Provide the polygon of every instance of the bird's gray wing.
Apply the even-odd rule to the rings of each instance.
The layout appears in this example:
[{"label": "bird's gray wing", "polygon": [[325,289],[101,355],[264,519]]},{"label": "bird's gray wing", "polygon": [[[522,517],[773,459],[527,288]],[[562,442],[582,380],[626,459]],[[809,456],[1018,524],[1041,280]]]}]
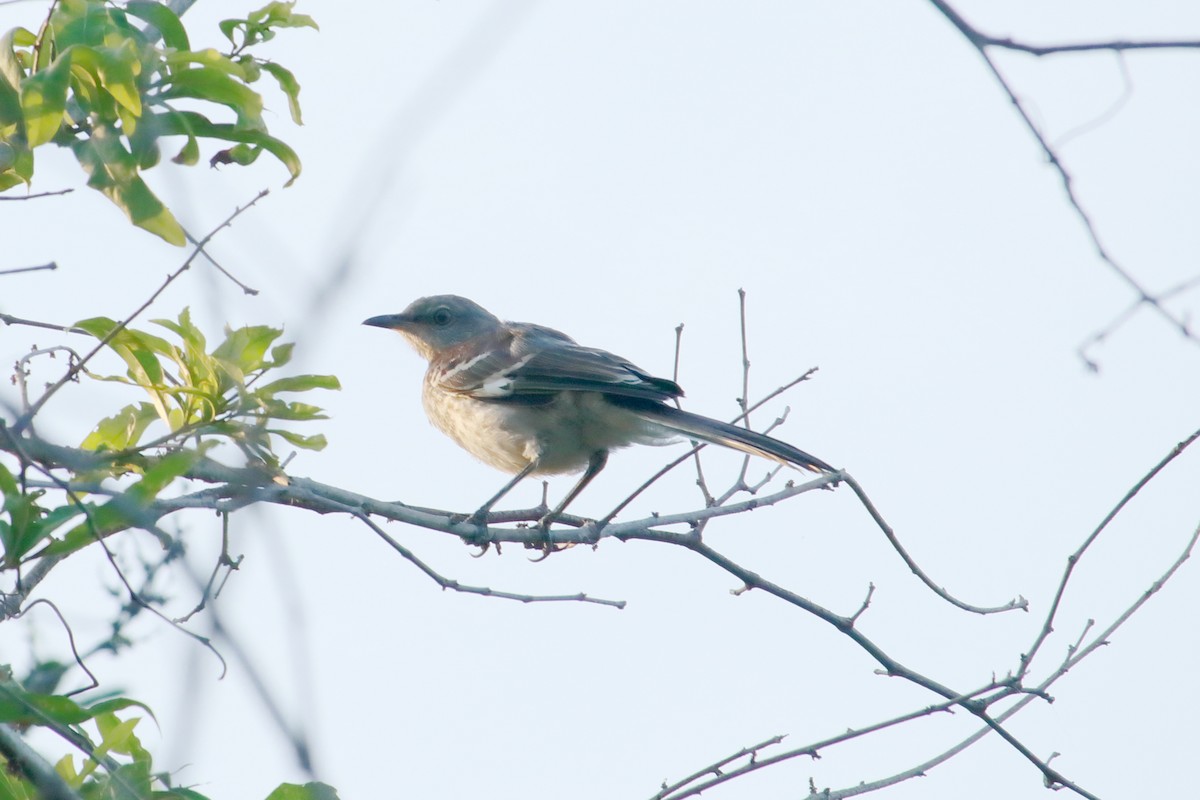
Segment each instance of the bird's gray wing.
[{"label": "bird's gray wing", "polygon": [[680,387],[672,381],[654,377],[626,360],[606,351],[580,346],[563,333],[541,326],[509,323],[494,342],[490,342],[472,358],[449,358],[434,378],[443,388],[484,400],[530,400],[564,391],[591,391],[611,395],[663,402],[682,395]]}]

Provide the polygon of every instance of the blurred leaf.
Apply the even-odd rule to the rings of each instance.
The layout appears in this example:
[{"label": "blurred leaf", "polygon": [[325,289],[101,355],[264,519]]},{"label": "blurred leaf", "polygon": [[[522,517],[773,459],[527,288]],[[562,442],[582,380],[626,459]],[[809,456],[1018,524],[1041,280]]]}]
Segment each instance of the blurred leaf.
[{"label": "blurred leaf", "polygon": [[[109,38],[118,39],[128,38],[132,32],[128,29],[123,30],[117,26],[117,20],[104,3],[94,2],[58,2],[52,20],[58,46],[63,49],[78,45],[97,47],[104,46]],[[140,32],[133,32],[140,38]]]},{"label": "blurred leaf", "polygon": [[141,386],[152,388],[161,385],[163,381],[163,371],[156,354],[173,354],[173,348],[167,341],[147,333],[126,327],[112,334],[118,323],[108,317],[96,317],[75,322],[75,326],[86,331],[99,340],[103,340],[113,334],[106,345],[123,359],[129,369],[129,377]]},{"label": "blurred leaf", "polygon": [[[97,751],[103,753],[116,753],[132,757],[136,763],[148,764],[150,760],[149,756],[134,733],[134,729],[140,721],[140,717],[132,717],[123,721],[111,712],[96,713],[94,721],[101,737],[101,741]],[[147,783],[146,790],[150,789]]]},{"label": "blurred leaf", "polygon": [[126,406],[114,415],[101,420],[96,427],[82,442],[81,448],[87,450],[96,450],[105,449],[115,451],[122,451],[137,445],[147,427],[160,417],[155,407],[145,402]]},{"label": "blurred leaf", "polygon": [[50,141],[61,126],[66,108],[71,66],[69,54],[56,59],[50,67],[27,78],[21,84],[21,103],[25,118],[26,137],[29,147],[35,147]]},{"label": "blurred leaf", "polygon": [[294,343],[284,343],[273,348],[272,353],[273,367],[279,367],[285,365],[291,360],[294,347]]},{"label": "blurred leaf", "polygon": [[12,522],[0,521],[0,544],[4,547],[3,559],[6,564],[15,564],[39,543],[47,538],[59,527],[81,512],[75,503],[68,503],[48,511],[37,503],[43,492],[22,493],[11,473],[0,464],[0,491],[3,501],[2,508]]},{"label": "blurred leaf", "polygon": [[270,398],[269,396],[257,395],[265,412],[265,416],[278,420],[299,421],[306,421],[319,420],[328,418],[320,407],[299,402],[286,402]]},{"label": "blurred leaf", "polygon": [[219,165],[235,163],[242,166],[246,166],[256,161],[262,149],[245,144],[239,144],[230,148],[219,151],[210,158],[209,165],[215,167]]},{"label": "blurred leaf", "polygon": [[306,436],[300,435],[290,431],[279,429],[268,429],[270,433],[277,435],[294,445],[301,448],[317,451],[323,450],[328,444],[326,437],[321,434]]},{"label": "blurred leaf", "polygon": [[262,68],[259,62],[255,57],[248,55],[243,55],[234,60],[242,67],[244,79],[246,83],[252,83],[257,81],[261,78]]},{"label": "blurred leaf", "polygon": [[136,162],[114,134],[104,127],[94,129],[90,138],[74,142],[72,146],[77,158],[89,176],[88,185],[104,194],[126,213],[131,222],[172,244],[183,246],[186,242],[184,232],[174,217],[138,175]]},{"label": "blurred leaf", "polygon": [[282,1],[276,0],[253,12],[247,17],[252,24],[273,27],[309,27],[319,30],[318,25],[309,15],[291,13],[295,5],[295,0]]},{"label": "blurred leaf", "polygon": [[234,366],[243,374],[262,368],[265,354],[272,342],[282,334],[282,330],[265,326],[249,326],[226,331],[226,340],[212,352],[214,357]]},{"label": "blurred leaf", "polygon": [[341,384],[335,375],[300,375],[281,378],[258,388],[260,393],[297,392],[308,391],[314,389],[341,390]]},{"label": "blurred leaf", "polygon": [[20,101],[20,86],[25,74],[14,52],[14,40],[22,29],[9,30],[0,40],[0,126],[15,126],[15,132],[20,133],[24,126],[24,117]]},{"label": "blurred leaf", "polygon": [[61,539],[51,543],[42,551],[41,555],[62,555],[71,553],[113,533],[132,527],[141,527],[151,521],[145,518],[144,512],[164,488],[190,468],[201,457],[197,451],[182,450],[173,452],[159,459],[145,471],[142,479],[132,485],[123,493],[112,498],[102,506],[91,510],[89,519],[72,529]]},{"label": "blurred leaf", "polygon": [[0,39],[0,74],[8,85],[15,90],[19,89],[26,72],[16,55],[16,48],[31,47],[36,41],[36,35],[24,28],[17,27],[6,32]]},{"label": "blurred leaf", "polygon": [[184,147],[171,159],[175,163],[190,166],[195,165],[199,159],[199,150],[198,143],[194,136],[189,136],[186,141]]},{"label": "blurred leaf", "polygon": [[332,787],[326,784],[318,782],[312,782],[302,785],[284,783],[280,785],[267,796],[266,800],[339,800],[336,790]]},{"label": "blurred leaf", "polygon": [[213,48],[208,48],[203,50],[167,54],[163,61],[170,67],[176,68],[190,64],[198,64],[218,70],[244,80],[246,76],[243,65]]},{"label": "blurred leaf", "polygon": [[268,151],[287,167],[292,176],[285,186],[290,186],[301,174],[301,162],[294,150],[280,140],[260,131],[241,129],[234,125],[221,123],[213,123],[201,114],[194,112],[178,111],[173,113],[158,115],[158,120],[163,123],[164,135],[175,134],[218,139],[255,145]]},{"label": "blurred leaf", "polygon": [[257,130],[266,130],[262,118],[262,99],[256,92],[224,72],[208,67],[197,67],[171,74],[170,87],[160,95],[164,99],[190,97],[226,105],[236,113],[239,127]]},{"label": "blurred leaf", "polygon": [[0,171],[0,191],[22,184],[28,185],[32,176],[34,163],[32,151],[25,148],[19,148],[13,145],[12,152],[14,163],[10,168]]},{"label": "blurred leaf", "polygon": [[69,59],[72,65],[86,69],[98,78],[98,82],[118,103],[135,117],[140,116],[142,112],[141,97],[135,79],[141,68],[136,47],[132,41],[126,40],[120,46],[95,48],[81,45],[74,46],[61,55],[59,59]]},{"label": "blurred leaf", "polygon": [[201,331],[192,321],[189,307],[185,307],[180,313],[177,321],[165,319],[153,319],[151,322],[171,330],[183,340],[188,347],[202,353],[207,349],[206,339]]},{"label": "blurred leaf", "polygon": [[286,95],[288,99],[290,113],[293,120],[297,125],[303,124],[300,105],[298,99],[298,95],[300,91],[300,86],[293,73],[280,65],[273,62],[265,62],[260,66],[277,80],[281,89]]},{"label": "blurred leaf", "polygon": [[68,698],[55,695],[28,692],[12,681],[0,680],[0,723],[44,724],[47,720],[64,725],[76,725],[102,714],[131,707],[142,708],[153,716],[149,708],[142,703],[126,698],[117,698],[86,707]]},{"label": "blurred leaf", "polygon": [[145,0],[131,0],[124,5],[126,12],[150,24],[162,34],[163,42],[169,47],[179,51],[190,51],[190,45],[187,33],[180,19],[172,10],[162,3]]},{"label": "blurred leaf", "polygon": [[[306,15],[292,13],[295,2],[272,2],[251,13],[244,19],[229,19],[219,22],[219,28],[229,41],[239,50],[258,43],[270,40],[275,34],[274,28],[309,27],[320,30],[312,18]],[[239,44],[234,33],[240,31],[242,40]]]}]

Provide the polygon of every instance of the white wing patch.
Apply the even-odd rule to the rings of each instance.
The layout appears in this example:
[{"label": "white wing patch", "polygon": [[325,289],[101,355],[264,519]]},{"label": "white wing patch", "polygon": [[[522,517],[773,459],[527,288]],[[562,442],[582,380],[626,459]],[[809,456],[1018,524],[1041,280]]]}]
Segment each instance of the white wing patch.
[{"label": "white wing patch", "polygon": [[442,382],[449,382],[457,375],[470,369],[476,364],[488,358],[491,354],[486,351],[464,362],[458,364],[449,370],[444,372],[440,378]]},{"label": "white wing patch", "polygon": [[491,375],[486,377],[480,381],[479,388],[471,393],[475,396],[482,397],[497,398],[511,396],[513,388],[512,374],[518,371],[538,354],[532,353],[525,356],[518,361]]}]

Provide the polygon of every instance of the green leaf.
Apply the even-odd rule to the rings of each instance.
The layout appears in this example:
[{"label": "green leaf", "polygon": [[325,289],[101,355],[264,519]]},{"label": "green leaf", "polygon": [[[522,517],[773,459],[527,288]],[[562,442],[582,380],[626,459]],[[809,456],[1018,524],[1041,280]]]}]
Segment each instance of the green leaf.
[{"label": "green leaf", "polygon": [[177,246],[183,246],[186,242],[185,234],[172,214],[151,191],[138,174],[135,159],[124,147],[117,136],[107,127],[101,126],[94,129],[90,138],[71,144],[77,159],[89,175],[88,185],[101,192],[126,213],[132,223]]},{"label": "green leaf", "polygon": [[305,436],[290,431],[279,429],[268,429],[269,432],[279,436],[295,446],[306,449],[317,451],[323,450],[328,444],[326,437],[320,434]]},{"label": "green leaf", "polygon": [[167,5],[147,0],[131,0],[125,4],[125,12],[130,14],[150,24],[162,34],[163,42],[169,47],[179,51],[187,51],[191,49],[186,31],[180,19]]},{"label": "green leaf", "polygon": [[215,69],[243,80],[247,78],[242,64],[212,48],[200,50],[167,54],[163,62],[177,72],[183,71],[175,68],[192,64],[197,64]]},{"label": "green leaf", "polygon": [[156,408],[148,403],[140,403],[126,406],[114,415],[100,421],[97,426],[83,441],[80,447],[86,450],[96,450],[105,449],[115,451],[122,451],[134,446],[139,442],[143,433],[150,424],[160,418]]},{"label": "green leaf", "polygon": [[97,77],[99,86],[109,93],[118,104],[136,118],[142,114],[141,96],[135,78],[142,71],[136,47],[132,41],[126,40],[120,46],[99,48],[77,45],[64,52],[60,58],[68,58],[74,66],[85,68]]},{"label": "green leaf", "polygon": [[173,452],[163,457],[144,473],[142,479],[130,486],[125,492],[110,499],[107,503],[91,511],[89,519],[72,529],[60,540],[53,542],[41,551],[40,555],[66,555],[89,545],[101,538],[132,527],[140,527],[158,517],[150,511],[150,520],[146,518],[146,509],[164,488],[187,471],[200,457],[200,453],[189,450]]},{"label": "green leaf", "polygon": [[291,360],[293,351],[295,346],[294,343],[285,343],[272,348],[272,366],[279,367],[286,365]]},{"label": "green leaf", "polygon": [[199,159],[199,149],[197,141],[194,137],[188,137],[183,148],[172,158],[172,162],[179,164],[190,166],[195,165]]},{"label": "green leaf", "polygon": [[48,720],[63,725],[76,725],[110,712],[134,706],[144,709],[153,716],[148,707],[141,703],[127,698],[116,698],[86,708],[66,697],[28,692],[12,682],[0,680],[0,723],[43,724]]},{"label": "green leaf", "polygon": [[27,78],[21,84],[21,103],[25,118],[27,144],[32,148],[50,141],[61,126],[65,112],[71,67],[69,55],[64,54],[54,61],[50,67]]},{"label": "green leaf", "polygon": [[201,114],[194,112],[177,112],[156,117],[163,125],[164,135],[176,134],[219,139],[256,145],[268,151],[287,167],[292,176],[285,186],[290,186],[301,174],[301,162],[294,150],[280,140],[260,131],[241,129],[234,125],[221,123],[213,123]]},{"label": "green leaf", "polygon": [[234,19],[228,19],[218,22],[219,29],[233,45],[237,45],[233,32],[245,21]]},{"label": "green leaf", "polygon": [[[52,21],[58,46],[63,49],[76,45],[85,45],[93,47],[102,47],[111,40],[128,39],[131,34],[131,30],[118,27],[116,16],[103,3],[93,2],[58,2]],[[138,31],[132,31],[140,39],[144,39]]]},{"label": "green leaf", "polygon": [[273,62],[262,62],[261,67],[275,78],[286,95],[288,99],[290,113],[293,120],[297,125],[303,125],[298,97],[300,90],[300,86],[293,73],[280,65]]},{"label": "green leaf", "polygon": [[256,161],[261,152],[261,148],[255,147],[245,144],[239,144],[218,152],[210,160],[210,166],[214,167],[223,164],[235,163],[246,167]]},{"label": "green leaf", "polygon": [[276,420],[308,421],[328,418],[320,407],[314,405],[298,402],[285,402],[273,399],[268,395],[257,394],[256,397],[262,405],[266,416]]},{"label": "green leaf", "polygon": [[282,334],[282,330],[265,326],[249,326],[227,331],[226,340],[212,352],[213,357],[235,367],[243,374],[259,369],[263,366],[265,354],[272,342]]},{"label": "green leaf", "polygon": [[28,185],[32,177],[34,164],[32,152],[26,148],[22,148],[14,146],[13,151],[14,162],[12,167],[0,172],[0,191],[22,184]]},{"label": "green leaf", "polygon": [[69,698],[53,695],[37,694],[26,692],[11,682],[0,682],[0,722],[24,724],[44,724],[49,721],[65,725],[78,724],[92,718],[87,711]]},{"label": "green leaf", "polygon": [[189,307],[185,307],[180,313],[177,321],[162,319],[153,319],[151,322],[171,330],[185,342],[189,347],[200,353],[205,353],[207,345],[206,339],[203,333],[192,321]]},{"label": "green leaf", "polygon": [[37,503],[43,492],[22,493],[10,473],[0,464],[0,492],[3,502],[1,507],[12,523],[0,522],[0,543],[3,547],[3,561],[9,565],[15,564],[37,545],[48,537],[59,527],[81,512],[73,502],[48,511]]},{"label": "green leaf", "polygon": [[285,783],[280,785],[267,796],[266,800],[339,800],[336,790],[332,787],[326,784],[318,782],[312,782],[302,785]]},{"label": "green leaf", "polygon": [[108,317],[96,317],[77,322],[75,326],[86,331],[99,340],[103,340],[111,335],[107,345],[125,361],[130,379],[146,388],[154,388],[163,384],[163,371],[157,355],[173,355],[174,347],[167,341],[143,331],[126,327],[112,334],[118,323]]},{"label": "green leaf", "polygon": [[252,23],[272,27],[309,27],[320,30],[311,16],[291,13],[295,5],[295,0],[276,0],[248,15],[248,20]]},{"label": "green leaf", "polygon": [[20,490],[14,476],[3,464],[0,464],[0,496],[6,497],[11,494],[18,494]]},{"label": "green leaf", "polygon": [[20,27],[7,32],[0,40],[0,127],[13,126],[19,134],[24,126],[24,117],[20,101],[20,86],[25,76],[25,72],[17,58],[14,47],[22,32],[31,36],[33,35]]},{"label": "green leaf", "polygon": [[290,392],[308,391],[314,389],[341,390],[341,384],[335,375],[300,375],[281,378],[258,388],[258,392],[272,394],[285,391]]},{"label": "green leaf", "polygon": [[16,55],[17,48],[31,47],[36,41],[37,36],[27,29],[18,27],[10,30],[0,37],[0,74],[8,85],[15,90],[19,88],[25,77],[26,72]]},{"label": "green leaf", "polygon": [[174,787],[168,791],[156,791],[153,795],[154,800],[211,800],[208,796],[203,795],[191,789],[179,787]]},{"label": "green leaf", "polygon": [[236,113],[239,127],[255,130],[266,130],[261,116],[263,106],[261,96],[244,84],[220,70],[209,67],[198,67],[171,74],[170,87],[159,95],[164,99],[187,97],[218,103],[227,106]]}]

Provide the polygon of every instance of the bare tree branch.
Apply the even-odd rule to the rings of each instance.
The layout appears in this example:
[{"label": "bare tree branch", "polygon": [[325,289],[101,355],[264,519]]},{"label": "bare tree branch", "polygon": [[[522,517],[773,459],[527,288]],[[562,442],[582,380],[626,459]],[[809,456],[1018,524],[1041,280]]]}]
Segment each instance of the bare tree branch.
[{"label": "bare tree branch", "polygon": [[[1200,340],[1191,329],[1187,319],[1175,315],[1163,305],[1161,296],[1155,296],[1136,279],[1130,271],[1117,260],[1102,242],[1095,224],[1076,193],[1073,178],[1056,149],[1033,120],[1025,105],[990,55],[989,48],[996,47],[1042,56],[1054,54],[1103,50],[1119,52],[1142,49],[1200,49],[1200,41],[1191,40],[1138,42],[1123,41],[1047,46],[1034,46],[984,34],[970,24],[945,0],[929,0],[932,5],[972,44],[1012,104],[1022,122],[1037,143],[1050,165],[1058,175],[1068,203],[1080,221],[1099,259],[1133,291],[1138,306],[1148,306],[1189,341],[1200,345]],[[1098,369],[1096,362],[1086,355],[1086,343],[1079,348],[1086,365],[1094,371]],[[1092,343],[1100,340],[1093,335],[1087,342]]]}]

